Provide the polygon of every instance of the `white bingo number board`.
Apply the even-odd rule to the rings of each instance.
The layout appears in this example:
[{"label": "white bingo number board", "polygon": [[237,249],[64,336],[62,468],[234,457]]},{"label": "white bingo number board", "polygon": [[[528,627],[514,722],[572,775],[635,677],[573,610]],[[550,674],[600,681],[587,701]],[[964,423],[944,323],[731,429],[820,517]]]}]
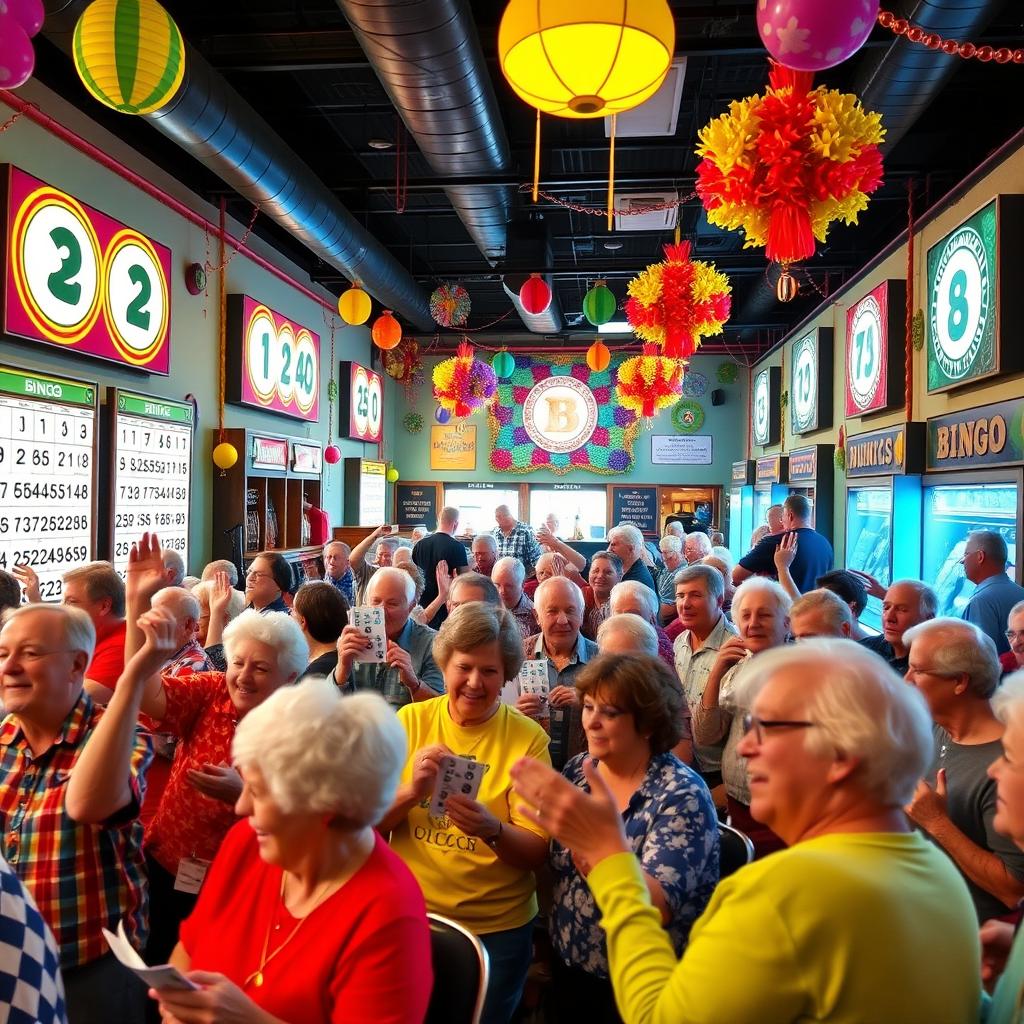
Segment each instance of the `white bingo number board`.
[{"label": "white bingo number board", "polygon": [[162,547],[178,551],[187,566],[194,417],[192,405],[110,388],[107,405],[114,410],[112,433],[112,517],[113,521],[112,560],[115,570],[124,576],[132,543],[145,531],[156,531]]},{"label": "white bingo number board", "polygon": [[16,564],[29,564],[38,574],[43,600],[58,601],[62,594],[62,573],[93,558],[96,484],[95,445],[97,390],[93,384],[0,366],[0,567],[8,571]]}]

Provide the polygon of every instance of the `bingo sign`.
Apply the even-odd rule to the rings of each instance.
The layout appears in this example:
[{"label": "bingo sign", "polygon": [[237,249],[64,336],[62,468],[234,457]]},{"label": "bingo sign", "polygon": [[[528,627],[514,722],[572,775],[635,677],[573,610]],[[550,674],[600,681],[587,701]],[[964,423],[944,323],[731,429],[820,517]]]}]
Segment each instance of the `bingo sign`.
[{"label": "bingo sign", "polygon": [[550,453],[568,453],[585,446],[594,433],[598,420],[598,407],[593,392],[586,384],[572,376],[558,375],[541,380],[530,391],[524,404],[523,417],[525,431],[536,446]]},{"label": "bingo sign", "polygon": [[775,366],[762,369],[755,377],[752,404],[752,423],[753,443],[762,446],[778,443],[780,436],[780,427],[778,415],[781,374],[780,367]]},{"label": "bingo sign", "polygon": [[902,352],[903,335],[900,329],[905,306],[906,287],[903,281],[891,279],[880,283],[847,311],[845,387],[845,413],[849,418],[890,408],[902,395],[899,386],[905,364],[905,356]]},{"label": "bingo sign", "polygon": [[348,394],[341,393],[339,404],[340,417],[339,432],[343,435],[362,442],[379,443],[382,438],[383,412],[383,391],[382,380],[379,374],[356,363],[342,361],[339,367],[341,379],[349,378]]},{"label": "bingo sign", "polygon": [[318,334],[293,322],[249,296],[232,294],[229,298],[228,324],[229,336],[237,341],[229,346],[231,401],[311,422],[317,422],[319,409],[320,341]]},{"label": "bingo sign", "polygon": [[170,362],[170,294],[171,250],[20,170],[9,165],[7,187],[7,236],[5,281],[4,326],[6,333],[167,376]]},{"label": "bingo sign", "polygon": [[928,251],[927,262],[929,298],[927,367],[929,392],[941,391],[997,372],[995,297],[996,273],[997,206],[994,200],[954,230]]},{"label": "bingo sign", "polygon": [[802,434],[831,425],[832,333],[831,328],[817,328],[795,343],[792,353],[790,390],[791,394],[791,426],[794,434]]}]

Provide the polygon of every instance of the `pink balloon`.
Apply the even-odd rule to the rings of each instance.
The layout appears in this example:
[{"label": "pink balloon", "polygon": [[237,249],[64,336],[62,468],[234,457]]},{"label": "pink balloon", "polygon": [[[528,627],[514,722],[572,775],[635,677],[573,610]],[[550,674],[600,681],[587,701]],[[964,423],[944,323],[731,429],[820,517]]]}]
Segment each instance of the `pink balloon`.
[{"label": "pink balloon", "polygon": [[867,40],[878,16],[879,0],[757,0],[757,25],[763,43],[773,58],[783,65],[802,71],[818,71],[835,66],[853,55]]},{"label": "pink balloon", "polygon": [[[40,30],[45,18],[45,11],[41,0],[6,0],[7,9],[30,37],[34,37]],[[0,8],[5,4],[0,3]]]},{"label": "pink balloon", "polygon": [[13,15],[8,11],[0,13],[0,88],[13,89],[22,85],[31,77],[34,67],[34,50],[29,37]]}]

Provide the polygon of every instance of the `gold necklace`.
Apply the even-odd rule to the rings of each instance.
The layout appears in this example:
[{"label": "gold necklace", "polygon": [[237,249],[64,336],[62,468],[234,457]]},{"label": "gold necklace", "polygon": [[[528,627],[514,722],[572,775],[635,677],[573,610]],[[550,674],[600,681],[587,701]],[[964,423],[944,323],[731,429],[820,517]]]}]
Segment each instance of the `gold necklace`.
[{"label": "gold necklace", "polygon": [[[268,956],[268,951],[271,933],[275,930],[274,921],[276,914],[276,906],[269,920],[263,944],[258,968],[245,979],[242,987],[246,987],[251,983],[258,988],[264,984],[264,972],[267,966],[288,944],[309,917],[326,897],[328,891],[334,883],[332,879],[321,887],[320,892],[307,914],[298,921],[298,923],[284,941],[272,952]],[[282,872],[279,900],[283,907],[285,892],[285,874]]]}]

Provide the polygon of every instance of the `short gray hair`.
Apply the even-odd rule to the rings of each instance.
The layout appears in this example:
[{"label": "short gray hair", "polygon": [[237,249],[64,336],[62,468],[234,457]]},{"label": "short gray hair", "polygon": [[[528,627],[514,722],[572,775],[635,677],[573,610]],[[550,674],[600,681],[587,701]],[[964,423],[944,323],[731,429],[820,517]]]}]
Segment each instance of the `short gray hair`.
[{"label": "short gray hair", "polygon": [[287,681],[298,677],[305,669],[309,662],[309,652],[308,643],[297,623],[286,612],[266,612],[261,614],[253,608],[243,612],[225,627],[223,634],[223,644],[225,654],[230,667],[235,644],[244,639],[262,643],[276,651],[278,673]]},{"label": "short gray hair", "polygon": [[680,583],[687,583],[699,580],[703,580],[708,596],[716,600],[724,600],[725,584],[722,572],[710,565],[701,562],[678,569],[674,576],[674,586],[678,587]]},{"label": "short gray hair", "polygon": [[330,548],[335,547],[339,547],[343,549],[347,558],[351,553],[350,545],[345,542],[338,540],[331,540],[323,545],[322,552],[323,556],[327,554]]},{"label": "short gray hair", "polygon": [[686,543],[691,542],[700,549],[702,558],[711,553],[713,549],[710,540],[707,534],[700,531],[694,531],[686,536]]},{"label": "short gray hair", "polygon": [[519,585],[523,584],[525,580],[525,567],[520,559],[509,556],[504,556],[496,561],[491,574],[493,580],[494,575],[500,570],[511,568],[515,575]]},{"label": "short gray hair", "polygon": [[887,590],[898,585],[911,587],[917,595],[919,606],[919,614],[925,619],[933,619],[938,611],[938,600],[935,591],[927,584],[920,580],[909,578],[904,578],[891,582]]},{"label": "short gray hair", "polygon": [[172,573],[167,585],[174,587],[179,587],[185,576],[185,566],[184,561],[179,552],[171,548],[161,548],[161,559],[165,570]]},{"label": "short gray hair", "polygon": [[637,552],[641,551],[644,547],[644,539],[642,533],[635,525],[627,523],[621,523],[608,531],[607,538],[609,542],[618,537],[622,538]]},{"label": "short gray hair", "polygon": [[667,523],[665,527],[665,535],[672,535],[681,538],[685,535],[685,528],[681,522],[677,520],[672,521]]},{"label": "short gray hair", "polygon": [[773,596],[777,607],[785,616],[789,616],[791,610],[792,600],[790,596],[777,582],[764,577],[752,576],[744,580],[737,590],[732,602],[732,613],[735,618],[747,597],[758,593]]},{"label": "short gray hair", "polygon": [[909,628],[903,635],[903,643],[908,649],[918,638],[926,638],[934,673],[947,676],[967,675],[969,691],[977,698],[989,699],[998,688],[1001,672],[997,650],[992,639],[974,624],[961,619],[950,617],[940,617],[927,620]]},{"label": "short gray hair", "polygon": [[853,622],[852,612],[847,604],[833,592],[823,587],[806,592],[793,602],[789,612],[791,620],[798,614],[818,612],[823,616],[828,626],[830,633],[838,637],[842,634],[842,628],[844,624],[852,628]]},{"label": "short gray hair", "polygon": [[659,540],[659,548],[662,552],[671,551],[677,554],[682,553],[682,541],[680,537],[673,534],[667,534]]},{"label": "short gray hair", "polygon": [[401,569],[389,566],[378,568],[371,577],[367,587],[367,600],[369,600],[370,591],[374,590],[379,581],[391,579],[401,582],[405,590],[406,601],[410,603],[415,600],[416,583],[412,577]]},{"label": "short gray hair", "polygon": [[449,590],[449,601],[451,601],[456,590],[467,587],[475,587],[483,593],[483,602],[495,606],[500,606],[501,602],[497,588],[489,577],[483,574],[471,571],[458,576],[451,582]]},{"label": "short gray hair", "polygon": [[571,589],[578,604],[582,610],[585,605],[584,596],[578,585],[566,577],[560,576],[552,576],[540,583],[536,589],[533,600],[535,605],[539,608],[548,590],[563,585]]},{"label": "short gray hair", "polygon": [[976,543],[976,550],[982,551],[987,559],[1004,568],[1008,559],[1008,548],[1004,537],[998,532],[991,530],[980,529],[968,532],[967,541],[974,539]]},{"label": "short gray hair", "polygon": [[1008,613],[1007,620],[1007,624],[1009,627],[1009,622],[1014,616],[1024,612],[1024,599],[1012,606]]},{"label": "short gray hair", "polygon": [[852,640],[827,638],[774,648],[757,655],[748,666],[736,700],[745,707],[751,707],[758,692],[774,675],[790,669],[808,680],[805,716],[815,725],[803,733],[806,748],[819,756],[844,755],[860,760],[856,772],[866,792],[887,807],[903,807],[912,797],[919,779],[923,776],[933,756],[932,720],[925,701],[915,687],[908,685],[881,657]]},{"label": "short gray hair", "polygon": [[3,628],[17,617],[37,613],[42,613],[60,616],[64,634],[63,641],[71,651],[84,653],[87,657],[87,662],[92,660],[96,644],[96,633],[95,626],[88,614],[81,608],[63,605],[32,603],[7,610],[2,617]]},{"label": "short gray hair", "polygon": [[646,654],[654,657],[658,657],[658,639],[656,631],[650,623],[636,615],[630,614],[614,614],[605,619],[598,628],[596,639],[599,648],[601,648],[609,633],[622,633],[629,637],[636,654]]},{"label": "short gray hair", "polygon": [[493,534],[484,532],[476,534],[473,539],[472,544],[474,544],[478,541],[482,542],[494,552],[497,553],[497,541]]},{"label": "short gray hair", "polygon": [[382,697],[374,692],[341,696],[333,682],[314,678],[299,685],[280,687],[236,725],[232,746],[233,761],[240,766],[258,768],[276,805],[285,813],[335,814],[349,828],[363,828],[376,825],[392,804],[407,756],[406,732]]},{"label": "short gray hair", "polygon": [[181,587],[175,586],[168,586],[157,592],[152,599],[153,607],[161,606],[171,613],[180,624],[186,619],[190,618],[198,622],[200,615],[200,602],[191,592]]},{"label": "short gray hair", "polygon": [[220,559],[209,562],[202,571],[201,580],[205,582],[214,579],[217,572],[225,572],[232,587],[236,587],[239,581],[238,569],[234,563],[227,559]]},{"label": "short gray hair", "polygon": [[647,609],[649,619],[656,619],[660,607],[657,595],[646,585],[634,580],[623,580],[612,588],[609,599],[610,607],[614,608],[617,597],[623,597],[629,595],[641,602]]}]

